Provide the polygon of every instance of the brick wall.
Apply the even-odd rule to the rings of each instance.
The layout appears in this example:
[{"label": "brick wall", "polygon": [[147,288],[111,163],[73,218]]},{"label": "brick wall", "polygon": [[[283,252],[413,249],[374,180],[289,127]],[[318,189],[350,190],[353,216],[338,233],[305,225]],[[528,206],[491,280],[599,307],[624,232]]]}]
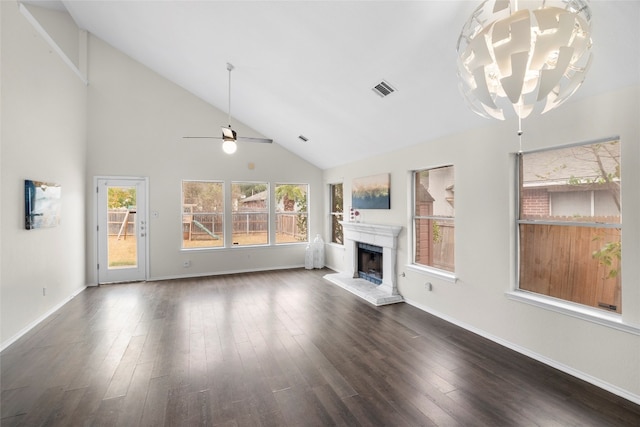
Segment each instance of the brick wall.
[{"label": "brick wall", "polygon": [[535,215],[550,215],[549,195],[546,189],[525,189],[522,193],[522,216]]}]

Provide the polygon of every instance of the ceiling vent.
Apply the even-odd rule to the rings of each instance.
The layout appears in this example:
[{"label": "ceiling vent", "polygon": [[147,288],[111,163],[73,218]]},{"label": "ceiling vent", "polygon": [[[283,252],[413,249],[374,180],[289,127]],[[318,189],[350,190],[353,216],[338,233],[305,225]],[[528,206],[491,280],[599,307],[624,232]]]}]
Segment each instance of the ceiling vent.
[{"label": "ceiling vent", "polygon": [[389,83],[383,80],[372,88],[373,91],[381,97],[385,97],[396,91]]}]

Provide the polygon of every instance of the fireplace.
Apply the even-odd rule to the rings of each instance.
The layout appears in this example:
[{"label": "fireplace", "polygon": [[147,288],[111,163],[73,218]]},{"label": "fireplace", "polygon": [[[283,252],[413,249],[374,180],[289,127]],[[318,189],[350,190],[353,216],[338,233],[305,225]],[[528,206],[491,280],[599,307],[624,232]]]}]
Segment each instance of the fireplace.
[{"label": "fireplace", "polygon": [[397,226],[343,221],[344,239],[344,269],[338,273],[325,275],[325,279],[355,294],[377,306],[405,301],[398,292],[397,287],[396,259],[397,255],[397,238],[402,229],[401,225]]},{"label": "fireplace", "polygon": [[383,265],[382,261],[383,257],[383,247],[372,245],[360,242],[357,243],[358,251],[358,277],[378,285],[382,284],[383,270]]}]

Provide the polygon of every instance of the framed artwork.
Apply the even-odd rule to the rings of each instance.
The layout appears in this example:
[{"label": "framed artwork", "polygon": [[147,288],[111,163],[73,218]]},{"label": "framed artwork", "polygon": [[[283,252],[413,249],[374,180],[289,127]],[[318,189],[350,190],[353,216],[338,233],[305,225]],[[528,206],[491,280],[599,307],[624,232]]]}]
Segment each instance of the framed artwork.
[{"label": "framed artwork", "polygon": [[390,174],[386,173],[360,178],[354,178],[352,185],[352,207],[355,209],[390,209]]},{"label": "framed artwork", "polygon": [[57,184],[48,183],[40,181],[29,180],[25,180],[24,184],[25,198],[25,228],[28,230],[42,228],[56,227],[60,224],[61,208],[61,186]]}]

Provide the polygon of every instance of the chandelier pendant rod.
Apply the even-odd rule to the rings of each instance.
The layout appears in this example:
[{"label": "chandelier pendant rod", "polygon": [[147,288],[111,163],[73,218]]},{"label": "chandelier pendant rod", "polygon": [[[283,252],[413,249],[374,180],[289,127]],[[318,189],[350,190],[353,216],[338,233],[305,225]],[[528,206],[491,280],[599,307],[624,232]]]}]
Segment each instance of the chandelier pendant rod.
[{"label": "chandelier pendant rod", "polygon": [[519,114],[518,116],[518,129],[517,133],[519,140],[519,151],[517,151],[521,154],[523,152],[522,149],[522,135],[523,133],[521,123],[522,125],[522,120]]}]

